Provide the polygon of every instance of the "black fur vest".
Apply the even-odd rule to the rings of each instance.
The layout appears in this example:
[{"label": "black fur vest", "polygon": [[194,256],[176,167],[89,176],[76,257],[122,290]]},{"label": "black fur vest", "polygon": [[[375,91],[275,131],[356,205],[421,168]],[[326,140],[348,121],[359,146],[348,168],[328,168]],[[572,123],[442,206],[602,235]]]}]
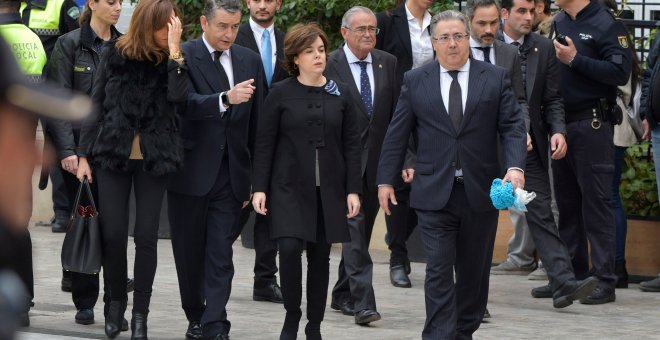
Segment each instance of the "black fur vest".
[{"label": "black fur vest", "polygon": [[[93,164],[107,170],[123,172],[127,170],[132,143],[135,134],[140,134],[140,147],[144,158],[143,169],[152,175],[159,176],[175,172],[182,165],[183,151],[179,130],[179,122],[176,113],[176,102],[185,101],[187,94],[187,76],[175,62],[166,60],[157,65],[153,62],[129,60],[122,56],[112,42],[106,49],[104,71],[97,81],[105,81],[104,94],[99,112],[101,115],[96,139],[92,146],[90,155]],[[175,91],[184,93],[167,93]]]}]

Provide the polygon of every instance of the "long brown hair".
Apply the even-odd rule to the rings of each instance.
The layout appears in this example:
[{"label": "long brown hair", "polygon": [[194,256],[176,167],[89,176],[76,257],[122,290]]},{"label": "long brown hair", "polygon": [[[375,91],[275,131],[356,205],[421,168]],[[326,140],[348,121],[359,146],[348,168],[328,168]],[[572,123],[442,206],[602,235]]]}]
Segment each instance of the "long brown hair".
[{"label": "long brown hair", "polygon": [[157,45],[153,38],[154,32],[166,26],[169,22],[172,11],[179,17],[179,11],[176,5],[170,0],[141,0],[136,7],[133,13],[127,32],[117,40],[116,46],[119,51],[125,58],[142,61],[148,60],[159,63],[166,58],[168,53],[167,48],[162,48]]}]

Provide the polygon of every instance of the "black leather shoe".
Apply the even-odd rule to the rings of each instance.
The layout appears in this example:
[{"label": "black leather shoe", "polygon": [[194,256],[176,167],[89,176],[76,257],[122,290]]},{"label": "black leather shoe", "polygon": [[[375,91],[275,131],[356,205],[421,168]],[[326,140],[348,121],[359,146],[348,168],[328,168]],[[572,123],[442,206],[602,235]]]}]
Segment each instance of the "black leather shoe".
[{"label": "black leather shoe", "polygon": [[552,289],[549,284],[543,286],[534,288],[531,291],[531,295],[535,298],[552,298]]},{"label": "black leather shoe", "polygon": [[397,265],[390,267],[390,279],[393,286],[403,288],[410,288],[412,285],[407,273],[406,272],[405,265]]},{"label": "black leather shoe", "polygon": [[614,289],[609,288],[596,287],[591,294],[584,298],[579,300],[582,304],[591,305],[606,304],[604,303],[614,302],[616,298]]},{"label": "black leather shoe", "polygon": [[566,307],[570,305],[576,300],[581,300],[585,298],[593,292],[596,287],[598,283],[598,279],[594,277],[590,277],[588,278],[577,282],[569,286],[570,287],[560,289],[553,297],[553,308],[562,308]]},{"label": "black leather shoe", "polygon": [[335,302],[337,301],[332,301],[330,305],[333,310],[337,310],[342,312],[342,314],[350,316],[352,316],[355,314],[354,307],[354,303],[349,300],[344,300],[346,301]]},{"label": "black leather shoe", "polygon": [[68,216],[64,215],[66,216],[56,216],[55,220],[54,221],[51,225],[51,231],[54,233],[63,233],[67,231],[69,219]]},{"label": "black leather shoe", "polygon": [[133,292],[134,290],[134,279],[132,278],[128,278],[127,281],[127,293]]},{"label": "black leather shoe", "polygon": [[255,282],[253,289],[253,301],[267,301],[275,303],[283,303],[283,299],[281,289],[276,281],[271,281],[264,283],[259,283]]},{"label": "black leather shoe", "polygon": [[147,314],[137,313],[138,312],[133,312],[131,323],[131,340],[148,340],[147,331]]},{"label": "black leather shoe", "polygon": [[124,318],[122,321],[122,326],[121,331],[128,331],[129,329],[129,327],[127,319]]},{"label": "black leather shoe", "polygon": [[108,338],[113,339],[117,337],[121,331],[122,323],[124,319],[124,315],[126,308],[126,301],[110,301],[108,309],[108,314],[105,319],[105,333]]},{"label": "black leather shoe", "polygon": [[641,291],[648,292],[660,292],[660,277],[656,277],[655,279],[641,282],[639,287]]},{"label": "black leather shoe", "polygon": [[94,319],[94,313],[92,309],[81,309],[76,313],[75,318],[75,323],[79,324],[86,325],[94,324],[95,320]]},{"label": "black leather shoe", "polygon": [[72,290],[72,285],[71,278],[69,277],[65,277],[63,276],[61,280],[61,290],[64,292],[71,292]]},{"label": "black leather shoe", "polygon": [[408,262],[407,260],[405,264],[406,274],[408,274],[408,276],[411,272],[411,267],[409,259]]},{"label": "black leather shoe", "polygon": [[488,309],[486,307],[484,314],[483,319],[487,319],[491,318],[491,314],[490,314]]},{"label": "black leather shoe", "polygon": [[624,260],[620,261],[616,261],[615,264],[615,274],[617,277],[617,282],[615,288],[628,288],[628,280],[629,278],[626,266],[626,262],[627,261]]},{"label": "black leather shoe", "polygon": [[218,334],[214,336],[207,338],[210,340],[230,340],[229,335],[227,334]]},{"label": "black leather shoe", "polygon": [[186,332],[185,337],[187,339],[203,339],[203,332],[201,324],[199,321],[191,321],[193,322],[189,322],[188,328]]},{"label": "black leather shoe", "polygon": [[373,322],[377,321],[381,319],[381,315],[375,310],[367,309],[359,311],[355,315],[355,323],[361,325],[366,325],[372,322]]}]

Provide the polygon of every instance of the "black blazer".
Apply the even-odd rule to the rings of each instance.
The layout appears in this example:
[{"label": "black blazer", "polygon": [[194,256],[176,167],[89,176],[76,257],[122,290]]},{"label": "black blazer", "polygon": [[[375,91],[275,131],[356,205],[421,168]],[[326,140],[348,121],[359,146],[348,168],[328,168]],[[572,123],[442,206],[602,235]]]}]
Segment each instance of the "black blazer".
[{"label": "black blazer", "polygon": [[377,180],[379,184],[392,184],[400,174],[408,139],[412,132],[416,133],[418,140],[414,179],[411,185],[410,206],[416,209],[431,210],[442,210],[447,203],[453,187],[456,167],[454,161],[457,154],[462,164],[465,190],[471,210],[478,212],[484,212],[495,209],[490,201],[489,192],[492,181],[500,176],[497,150],[498,134],[504,151],[504,167],[524,168],[526,157],[526,135],[522,110],[511,89],[510,81],[504,69],[479,61],[471,60],[468,84],[468,96],[461,125],[458,130],[454,129],[440,94],[440,68],[437,62],[425,65],[406,73],[396,111],[385,138],[378,171]]},{"label": "black blazer", "polygon": [[526,92],[531,128],[533,132],[533,147],[538,153],[544,167],[548,169],[548,136],[557,133],[566,133],[563,100],[559,91],[559,69],[554,47],[551,40],[534,33],[527,34],[522,48],[527,57],[526,74]]},{"label": "black blazer", "polygon": [[[233,193],[238,200],[247,201],[250,195],[251,153],[253,149],[257,118],[263,98],[263,86],[257,86],[251,100],[245,103],[231,106],[221,119],[219,108],[219,94],[230,89],[221,85],[212,57],[202,39],[202,37],[185,43],[181,47],[189,67],[190,93],[182,111],[182,125],[181,134],[184,145],[184,165],[170,181],[168,189],[178,193],[195,196],[202,196],[207,194],[215,183],[224,154],[227,153]],[[259,55],[244,47],[233,44],[230,49],[235,84],[251,79],[255,80],[254,84],[263,84],[263,71]]]},{"label": "black blazer", "polygon": [[518,49],[514,46],[505,43],[499,40],[495,40],[493,44],[496,65],[503,67],[506,71],[511,81],[511,85],[518,102],[523,110],[524,114],[526,130],[529,131],[529,122],[528,105],[526,100],[525,91],[522,80],[522,74]]},{"label": "black blazer", "polygon": [[366,108],[360,97],[360,93],[349,66],[343,47],[331,52],[325,74],[331,79],[336,79],[347,84],[352,96],[356,109],[358,128],[360,132],[362,153],[361,162],[361,174],[366,180],[367,188],[371,191],[376,191],[376,173],[383,140],[396,105],[400,90],[400,86],[397,80],[397,66],[396,57],[388,53],[375,49],[371,51],[375,87],[373,95],[373,113],[370,119],[367,114]]},{"label": "black blazer", "polygon": [[405,72],[412,69],[413,62],[412,53],[412,49],[405,5],[405,1],[391,11],[385,11],[377,14],[377,25],[381,32],[377,36],[376,48],[392,54],[397,58],[397,68],[398,82],[401,83]]},{"label": "black blazer", "polygon": [[346,83],[338,83],[340,96],[327,93],[323,88],[302,85],[294,76],[275,84],[266,99],[259,122],[255,154],[253,191],[266,193],[268,210],[271,220],[271,238],[293,237],[316,243],[317,237],[316,150],[318,150],[319,178],[326,238],[329,243],[349,242],[346,198],[348,193],[361,193],[362,184],[360,173],[360,144],[356,108]]},{"label": "black blazer", "polygon": [[[282,63],[284,59],[284,39],[285,33],[275,29],[276,52],[277,58],[273,72],[273,74],[271,85],[288,77],[290,76],[282,67]],[[240,26],[235,42],[237,44],[250,49],[260,55],[260,52],[249,22]],[[263,96],[267,95],[268,90],[266,85],[266,89]],[[266,84],[266,80],[264,76],[264,84]]]}]

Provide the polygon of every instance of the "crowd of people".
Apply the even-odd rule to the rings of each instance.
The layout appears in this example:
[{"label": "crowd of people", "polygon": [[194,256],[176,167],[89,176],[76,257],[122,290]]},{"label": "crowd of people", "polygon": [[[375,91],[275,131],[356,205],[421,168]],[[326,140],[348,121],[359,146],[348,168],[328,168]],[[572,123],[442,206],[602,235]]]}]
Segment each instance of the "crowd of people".
[{"label": "crowd of people", "polygon": [[[98,209],[102,236],[105,335],[111,339],[130,329],[132,339],[147,339],[149,308],[156,269],[159,221],[165,196],[182,308],[188,323],[186,339],[229,339],[231,325],[227,311],[234,273],[232,247],[253,210],[255,254],[253,300],[282,303],[286,312],[279,339],[296,339],[302,317],[303,271],[301,253],[307,253],[305,338],[319,340],[328,298],[331,244],[342,243],[337,282],[330,291],[330,307],[352,317],[357,325],[366,325],[381,319],[376,304],[369,244],[379,208],[385,212],[391,285],[411,288],[407,240],[418,226],[426,256],[424,340],[470,339],[488,313],[489,274],[522,274],[549,282],[531,291],[534,298],[551,298],[554,308],[566,308],[575,301],[592,306],[616,301],[615,289],[628,287],[625,259],[626,218],[618,190],[625,149],[643,139],[653,139],[657,175],[660,179],[660,80],[660,38],[652,47],[644,75],[626,27],[615,17],[616,3],[610,0],[555,0],[560,11],[553,16],[548,0],[468,0],[464,12],[449,10],[431,15],[432,0],[407,0],[380,14],[359,5],[346,10],[339,28],[344,42],[333,51],[324,29],[315,23],[298,23],[284,32],[274,27],[283,0],[245,0],[251,17],[241,25],[242,0],[205,0],[199,23],[203,32],[198,39],[182,42],[181,14],[173,0],[140,0],[123,35],[115,26],[121,14],[122,0],[85,0],[81,11],[72,0],[23,1],[0,0],[0,46],[2,71],[9,75],[0,82],[0,150],[3,166],[0,185],[0,269],[15,272],[27,290],[9,295],[28,297],[14,304],[16,323],[29,327],[29,309],[34,297],[30,235],[27,230],[31,200],[30,177],[35,164],[36,150],[21,150],[22,159],[6,145],[31,145],[38,116],[57,160],[52,167],[44,166],[41,187],[51,178],[54,206],[53,232],[64,232],[80,181],[89,180]],[[499,212],[490,201],[488,190],[495,177],[536,194],[524,213],[509,211],[514,230],[505,262],[491,268]],[[63,271],[62,289],[72,291],[76,324],[92,324],[100,287],[98,275]],[[91,100],[89,117],[73,115],[87,107],[77,98],[54,96],[65,107],[77,105],[71,112],[15,101],[14,82],[30,89],[43,80],[60,91],[86,94]],[[129,200],[132,190],[136,200],[134,279],[128,277]],[[640,285],[641,290],[660,291],[660,277]],[[37,86],[33,91],[49,93],[52,89]],[[0,294],[17,285],[5,284]],[[130,323],[124,316],[131,305]]]}]

